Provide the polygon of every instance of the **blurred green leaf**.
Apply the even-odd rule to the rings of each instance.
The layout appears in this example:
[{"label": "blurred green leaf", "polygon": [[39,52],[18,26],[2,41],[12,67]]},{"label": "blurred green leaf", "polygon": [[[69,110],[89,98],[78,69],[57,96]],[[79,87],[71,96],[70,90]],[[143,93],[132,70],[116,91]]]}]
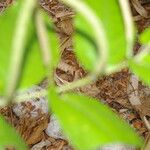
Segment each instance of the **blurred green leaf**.
[{"label": "blurred green leaf", "polygon": [[105,0],[100,0],[95,3],[93,3],[93,0],[89,0],[85,1],[93,10],[99,17],[102,21],[104,25],[104,29],[105,28],[108,40],[110,49],[109,50],[109,63],[114,64],[118,63],[124,59],[126,55],[126,38],[124,24],[121,11],[120,9],[118,0],[109,0],[109,2]]},{"label": "blurred green leaf", "polygon": [[[41,53],[40,48],[37,37],[33,38],[31,38],[31,43],[29,43],[29,46],[26,52],[26,56],[24,64],[22,76],[20,84],[20,87],[28,87],[32,85],[37,84],[41,81],[46,77],[46,70],[43,64],[42,57]],[[52,61],[53,64],[50,65],[56,66],[58,62],[60,56],[59,55],[58,41],[56,36],[54,32],[53,31],[49,31],[48,34],[50,43],[51,43]]]},{"label": "blurred green leaf", "polygon": [[141,34],[139,38],[141,43],[144,44],[150,44],[150,28],[148,28],[142,33]]},{"label": "blurred green leaf", "polygon": [[52,64],[51,65],[55,67],[57,67],[58,63],[60,59],[61,53],[60,55],[60,50],[58,38],[54,30],[51,32],[49,32],[49,36],[50,40],[49,40],[51,44],[51,48],[52,60]]},{"label": "blurred green leaf", "polygon": [[131,70],[132,71],[146,84],[150,85],[150,55],[146,55],[142,57],[143,58],[138,61],[133,59],[129,61],[129,66]]},{"label": "blurred green leaf", "polygon": [[[34,21],[33,17],[28,28],[28,32],[25,44],[25,48],[24,61],[22,67],[22,71],[19,86],[19,88],[26,88],[30,86],[38,83],[46,77],[46,70],[44,67],[41,54],[40,48],[36,34],[34,23]],[[0,16],[0,27],[1,25],[0,32],[1,36],[0,37],[0,84],[0,93],[1,95],[4,91],[6,84],[8,74],[8,68],[10,59],[11,51],[11,45],[13,37],[13,33],[16,26],[16,20],[19,13],[20,3],[16,2],[12,7],[8,8],[8,10],[1,15]],[[50,64],[56,66],[60,57],[59,52],[58,44],[58,40],[54,31],[55,30],[48,30],[49,41],[50,41],[52,52],[52,60],[53,64]],[[51,24],[50,20],[48,24]],[[43,16],[44,17],[47,15]]]},{"label": "blurred green leaf", "polygon": [[47,29],[49,38],[51,50],[52,58],[52,63],[54,64],[50,64],[55,67],[57,66],[61,56],[60,52],[60,48],[59,44],[60,46],[59,42],[58,37],[55,30],[54,24],[52,23],[52,19],[44,12],[42,13]]},{"label": "blurred green leaf", "polygon": [[[2,35],[0,38],[0,49],[3,49],[1,50],[0,51],[0,59],[3,61],[0,61],[0,67],[1,65],[0,74],[0,92],[2,92],[3,93],[5,89],[8,77],[10,73],[8,71],[10,63],[10,57],[12,54],[11,50],[12,46],[13,37],[14,35],[14,31],[17,26],[16,21],[17,23],[18,15],[19,15],[21,6],[23,1],[17,1],[10,7],[0,15],[0,26],[1,26],[0,30],[0,34]],[[28,46],[27,42],[31,42],[31,36],[33,39],[34,31],[33,26],[33,22],[34,21],[30,20],[30,23],[28,27],[28,32],[26,37],[25,46],[26,47]],[[26,54],[24,57],[24,61],[25,59]],[[32,56],[33,58],[35,57],[33,56]],[[26,77],[29,78],[29,76]],[[36,57],[35,58],[36,60]]]},{"label": "blurred green leaf", "polygon": [[9,61],[11,53],[10,52],[10,46],[12,41],[14,28],[15,28],[16,20],[17,13],[19,12],[19,5],[17,2],[16,4],[12,6],[1,14],[0,15],[0,47],[0,92],[4,91],[5,86],[6,82],[7,73],[8,69]]},{"label": "blurred green leaf", "polygon": [[14,128],[9,125],[5,120],[3,116],[0,115],[0,148],[6,148],[6,146],[14,146],[14,147],[18,149],[16,150],[27,150],[27,146],[26,145],[23,141],[20,135],[16,132]]},{"label": "blurred green leaf", "polygon": [[82,31],[82,33],[85,33],[89,38],[91,35],[92,40],[94,37],[94,33],[90,31],[92,31],[92,27],[90,25],[86,19],[85,21],[85,19],[81,14],[77,13],[75,16],[75,18],[74,22],[77,33],[79,33],[78,30]]},{"label": "blurred green leaf", "polygon": [[129,126],[125,122],[120,119],[107,107],[103,104],[97,101],[96,100],[85,96],[73,94],[69,94],[61,95],[61,97],[59,97],[52,91],[50,91],[49,96],[52,108],[54,112],[58,118],[66,134],[69,138],[70,139],[72,144],[79,150],[89,150],[100,147],[101,146],[105,144],[112,143],[124,143],[139,146],[142,144],[141,140]]},{"label": "blurred green leaf", "polygon": [[[94,2],[92,1],[94,0],[88,0],[84,2],[88,4],[87,5],[91,7],[91,8],[98,16],[102,21],[103,22],[107,37],[109,46],[109,59],[108,63],[112,65],[114,65],[121,62],[121,61],[125,59],[126,55],[126,51],[127,45],[126,40],[125,29],[123,20],[121,12],[118,1],[116,0],[110,0],[109,2],[105,0],[101,0]],[[81,50],[84,44],[85,46],[85,41],[83,37],[81,40],[80,38],[80,44],[77,40],[75,43],[75,49],[78,55],[77,55],[82,63],[81,56],[84,60],[84,56],[86,59],[88,57],[87,63],[88,61],[92,63],[90,64],[84,64],[86,67],[86,69],[88,65],[90,69],[91,67],[94,63],[91,62],[90,58],[87,53],[88,50],[85,48],[82,50]],[[89,26],[88,22],[79,15],[77,15],[75,22],[76,27],[78,28],[87,34],[94,40],[93,36],[92,27]],[[96,54],[92,54],[93,57]],[[78,40],[77,38],[74,39]],[[89,45],[88,42],[87,45]],[[86,53],[87,55],[87,57],[86,57]],[[94,61],[94,59],[92,59],[93,61]],[[83,52],[84,50],[84,54]]]},{"label": "blurred green leaf", "polygon": [[78,13],[75,17],[75,20],[74,20],[76,31],[73,38],[74,38],[74,43],[75,53],[77,57],[77,58],[81,64],[85,69],[89,71],[93,71],[94,68],[96,64],[97,60],[97,49],[96,44],[94,40],[94,35],[92,31],[92,27],[89,25],[88,21],[86,21],[84,17],[79,14]]},{"label": "blurred green leaf", "polygon": [[93,44],[96,44],[92,41],[93,40],[87,37],[89,36],[83,35],[81,32],[80,34],[76,34],[74,38],[75,39],[75,43],[76,47],[75,45],[76,50],[75,53],[77,57],[81,63],[85,68],[85,69],[89,70],[93,70],[93,69],[95,66],[97,58],[95,57],[97,57],[96,46]]},{"label": "blurred green leaf", "polygon": [[42,61],[42,57],[40,51],[40,46],[39,46],[37,38],[35,38],[26,50],[26,52],[23,66],[22,67],[22,74],[19,87],[22,88],[26,88],[32,85],[39,83],[46,75],[46,69],[45,69]]}]

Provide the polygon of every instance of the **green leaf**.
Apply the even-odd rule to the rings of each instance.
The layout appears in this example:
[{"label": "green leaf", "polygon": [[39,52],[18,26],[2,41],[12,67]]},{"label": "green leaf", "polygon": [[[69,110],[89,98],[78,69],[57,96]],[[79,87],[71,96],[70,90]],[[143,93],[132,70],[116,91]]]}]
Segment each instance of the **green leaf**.
[{"label": "green leaf", "polygon": [[125,58],[126,54],[126,38],[124,24],[121,11],[119,5],[118,0],[109,0],[109,5],[107,0],[100,0],[96,3],[92,3],[94,2],[91,0],[87,0],[86,2],[95,12],[103,22],[106,32],[109,43],[110,48],[109,51],[109,63],[114,64],[121,62]]},{"label": "green leaf", "polygon": [[49,96],[52,108],[54,112],[58,118],[64,130],[64,131],[69,138],[74,147],[79,150],[89,150],[97,148],[105,144],[112,143],[124,143],[139,146],[142,144],[141,140],[129,126],[125,122],[120,119],[107,107],[103,104],[99,102],[94,99],[84,96],[75,94],[66,94],[59,97],[52,91],[49,94]]},{"label": "green leaf", "polygon": [[78,12],[75,16],[74,22],[76,30],[76,33],[80,34],[82,30],[82,33],[86,34],[87,36],[92,38],[93,40],[94,36],[94,33],[90,31],[92,31],[92,28],[88,21],[80,14]]},{"label": "green leaf", "polygon": [[[92,28],[84,18],[84,17],[79,14],[77,14],[75,18],[75,22],[76,31],[74,35],[74,41],[75,53],[77,57],[77,58],[83,67],[85,67],[86,70],[91,71],[93,70],[96,64],[97,60],[97,49],[96,44],[93,37],[95,37],[94,36],[93,32],[88,33],[90,32],[88,31],[92,31]],[[85,27],[86,25],[86,29]]]},{"label": "green leaf", "polygon": [[[1,28],[0,29],[0,33],[2,33],[0,39],[0,50],[0,59],[2,60],[0,63],[1,68],[0,71],[0,93],[1,95],[4,91],[7,83],[8,75],[8,71],[10,64],[10,57],[12,54],[11,50],[14,33],[14,29],[16,28],[17,24],[16,24],[18,16],[20,12],[20,6],[23,4],[22,1],[18,1],[14,4],[16,5],[13,5],[5,12],[0,16],[0,24]],[[39,55],[39,49],[34,49],[38,47],[32,46],[31,47],[31,43],[33,43],[33,39],[35,39],[35,34],[33,23],[31,19],[30,18],[30,23],[29,23],[27,36],[25,40],[25,46],[26,50],[25,52],[24,61],[22,65],[22,71],[24,67],[24,72],[25,74],[20,73],[21,75],[21,79],[22,83],[19,83],[21,87],[23,86],[25,87],[29,85],[30,84],[31,85],[37,83],[37,78],[40,79],[41,79],[41,73],[43,76],[43,69],[44,71]],[[29,64],[26,63],[26,57],[28,61],[29,59]],[[33,47],[33,51],[31,48]],[[36,63],[33,62],[37,61],[36,62]],[[38,67],[34,67],[36,66],[38,66]],[[32,74],[33,76],[33,77],[31,76]],[[27,54],[30,53],[29,55]],[[30,59],[32,58],[33,60]],[[38,72],[39,70],[39,74]]]},{"label": "green leaf", "polygon": [[97,58],[96,49],[95,43],[91,40],[93,39],[88,38],[88,36],[84,35],[83,36],[81,32],[80,34],[76,34],[74,38],[75,40],[75,49],[76,49],[75,53],[77,57],[81,63],[85,68],[85,69],[89,70],[93,70],[94,66],[95,68]]},{"label": "green leaf", "polygon": [[92,72],[95,67],[97,60],[97,49],[96,44],[94,40],[94,36],[93,32],[89,32],[92,31],[92,27],[89,25],[88,21],[86,21],[84,17],[79,14],[78,13],[75,17],[74,23],[76,28],[76,31],[73,38],[74,42],[75,53],[77,57],[77,58],[81,64],[85,69]]},{"label": "green leaf", "polygon": [[49,40],[51,43],[51,48],[52,60],[52,64],[51,65],[55,67],[57,67],[58,64],[60,60],[61,55],[60,52],[60,48],[58,38],[54,30],[51,31],[53,32],[49,32],[49,36],[50,40]]},{"label": "green leaf", "polygon": [[[29,24],[28,31],[26,40],[25,49],[24,60],[22,66],[22,71],[19,86],[19,88],[26,88],[30,86],[38,83],[46,77],[46,70],[43,64],[41,53],[41,49],[39,45],[37,37],[35,31],[34,21],[33,17]],[[1,36],[0,37],[0,84],[0,95],[4,93],[5,88],[7,81],[8,72],[9,63],[11,54],[11,47],[13,36],[14,30],[16,26],[16,20],[19,13],[20,3],[16,2],[15,5],[14,5],[1,15],[0,16],[0,27],[1,25],[0,32]],[[52,60],[53,64],[50,65],[56,66],[60,57],[58,44],[58,40],[56,36],[56,34],[53,30],[48,28],[48,32],[47,33],[49,37],[50,44],[52,51]],[[49,20],[48,24],[51,24],[50,20]],[[47,15],[43,16],[44,17]]]},{"label": "green leaf", "polygon": [[41,81],[43,80],[46,75],[46,69],[45,69],[42,61],[42,57],[40,51],[40,46],[39,46],[37,38],[33,38],[28,48],[27,50],[26,48],[26,52],[23,66],[22,67],[22,74],[19,86],[19,88],[26,88],[32,85],[37,84]]},{"label": "green leaf", "polygon": [[14,146],[14,147],[18,149],[16,150],[27,150],[27,146],[26,145],[20,136],[15,130],[15,129],[8,124],[5,120],[3,116],[0,115],[0,148],[4,148],[3,149],[7,147],[5,146]]},{"label": "green leaf", "polygon": [[142,33],[141,34],[139,38],[141,43],[144,44],[150,44],[150,28],[148,28]]},{"label": "green leaf", "polygon": [[[37,84],[43,80],[46,76],[46,70],[43,64],[42,57],[40,49],[41,49],[39,44],[38,41],[37,37],[32,37],[30,43],[29,41],[29,46],[27,47],[26,56],[25,58],[22,76],[20,84],[20,88],[23,88],[28,87],[32,85]],[[50,65],[56,66],[60,57],[58,45],[58,40],[54,31],[50,30],[51,31],[48,31],[49,40],[51,44],[52,54],[52,64]]]},{"label": "green leaf", "polygon": [[[108,5],[108,1],[104,0],[100,0],[95,3],[94,4],[93,0],[86,0],[85,2],[95,13],[101,19],[105,29],[107,38],[108,39],[109,49],[109,58],[108,63],[112,65],[114,65],[121,62],[122,61],[126,58],[126,53],[127,45],[126,40],[125,29],[121,11],[117,0],[110,0]],[[91,27],[89,27],[88,22],[87,22],[79,16],[77,17],[77,21],[75,22],[77,27],[85,32],[93,38],[93,35]],[[79,51],[80,55],[84,58],[84,54],[86,55],[87,48],[84,49],[84,53],[80,53],[82,47],[80,48],[81,43],[85,43],[83,42],[85,41],[81,40],[79,45],[76,41],[76,45],[78,44],[78,47],[76,46],[76,51]],[[85,29],[82,28],[84,27]],[[80,24],[79,22],[80,20]]]},{"label": "green leaf", "polygon": [[15,27],[17,13],[19,12],[19,5],[17,2],[16,5],[11,6],[8,10],[5,11],[1,14],[0,15],[0,46],[0,92],[4,92],[4,88],[5,88],[7,74],[9,62],[10,56],[11,55],[10,51],[10,47],[12,40],[13,36],[13,32]]},{"label": "green leaf", "polygon": [[49,38],[51,51],[52,59],[52,64],[50,64],[54,67],[57,67],[58,64],[61,56],[60,52],[60,48],[59,44],[60,45],[59,43],[58,36],[57,36],[55,28],[53,23],[52,22],[51,17],[50,19],[49,15],[46,14],[45,11],[42,13],[47,29]]},{"label": "green leaf", "polygon": [[137,60],[133,59],[129,61],[129,66],[132,72],[133,72],[146,84],[150,85],[150,55],[146,55],[144,56],[139,60]]}]

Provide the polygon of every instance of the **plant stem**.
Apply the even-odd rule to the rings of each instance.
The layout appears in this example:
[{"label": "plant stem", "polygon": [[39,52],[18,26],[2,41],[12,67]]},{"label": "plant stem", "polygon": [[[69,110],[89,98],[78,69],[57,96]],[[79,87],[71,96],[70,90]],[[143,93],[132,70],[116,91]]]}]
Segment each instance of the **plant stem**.
[{"label": "plant stem", "polygon": [[52,61],[52,51],[49,38],[48,39],[48,34],[47,34],[48,32],[46,28],[46,23],[45,23],[42,15],[40,11],[38,10],[37,9],[35,19],[35,23],[37,31],[38,39],[41,47],[41,51],[43,58],[43,62],[46,68],[47,73],[47,77],[46,79],[48,82],[47,86],[49,87],[51,84],[51,86],[54,85],[53,74],[53,66],[54,68]]},{"label": "plant stem", "polygon": [[61,86],[61,87],[57,89],[58,93],[65,92],[72,90],[79,87],[84,86],[91,83],[91,81],[93,81],[97,79],[96,76],[92,75],[88,75],[88,76],[83,78],[83,79],[78,80],[71,83],[65,84],[67,85]]},{"label": "plant stem", "polygon": [[58,88],[58,92],[63,92],[74,89],[75,88],[83,86],[95,80],[96,80],[97,76],[102,73],[104,72],[107,63],[108,53],[108,46],[106,37],[104,28],[102,23],[100,19],[91,9],[91,8],[86,5],[83,1],[73,0],[62,0],[64,3],[74,8],[78,12],[83,15],[90,25],[92,26],[95,37],[95,41],[97,45],[99,54],[97,64],[94,69],[93,72],[86,77],[77,81],[75,81],[66,85],[64,85]]},{"label": "plant stem", "polygon": [[9,74],[7,83],[6,94],[7,101],[11,101],[10,100],[13,95],[13,94],[17,87],[20,74],[22,64],[25,48],[26,37],[29,23],[30,20],[34,9],[37,1],[35,0],[26,0],[22,2],[22,6],[20,10],[16,24],[16,26],[13,38],[11,52],[12,52],[10,62]]},{"label": "plant stem", "polygon": [[124,61],[118,64],[113,66],[114,67],[109,67],[109,65],[106,69],[105,74],[109,75],[115,72],[117,72],[123,69],[124,68],[128,67],[128,61],[126,61],[128,60]]},{"label": "plant stem", "polygon": [[140,50],[140,54],[139,52],[135,57],[132,58],[138,63],[140,63],[143,58],[147,55],[150,54],[150,44],[146,46],[142,46]]},{"label": "plant stem", "polygon": [[119,0],[121,9],[122,11],[122,13],[124,20],[125,27],[126,33],[127,49],[127,58],[131,58],[133,55],[133,51],[134,37],[135,33],[134,35],[134,25],[131,11],[130,7],[129,2],[128,0]]},{"label": "plant stem", "polygon": [[43,18],[39,10],[36,11],[35,21],[37,22],[35,22],[37,34],[41,49],[41,51],[43,58],[43,62],[46,68],[48,68],[51,61],[51,57],[50,50],[49,42],[47,32]]}]

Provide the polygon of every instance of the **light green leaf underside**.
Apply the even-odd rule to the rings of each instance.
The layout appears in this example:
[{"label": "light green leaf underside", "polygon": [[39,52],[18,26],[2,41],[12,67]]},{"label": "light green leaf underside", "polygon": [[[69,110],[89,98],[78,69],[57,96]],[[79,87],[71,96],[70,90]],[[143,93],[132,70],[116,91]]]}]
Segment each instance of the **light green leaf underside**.
[{"label": "light green leaf underside", "polygon": [[71,141],[75,148],[79,150],[89,150],[100,147],[101,146],[105,144],[112,143],[118,143],[118,142],[135,145],[137,146],[141,146],[141,141],[140,139],[128,125],[117,117],[112,111],[105,106],[94,99],[79,95],[73,94],[65,94],[64,96],[58,97],[51,92],[49,94],[52,108],[59,120],[64,130],[64,131]]}]

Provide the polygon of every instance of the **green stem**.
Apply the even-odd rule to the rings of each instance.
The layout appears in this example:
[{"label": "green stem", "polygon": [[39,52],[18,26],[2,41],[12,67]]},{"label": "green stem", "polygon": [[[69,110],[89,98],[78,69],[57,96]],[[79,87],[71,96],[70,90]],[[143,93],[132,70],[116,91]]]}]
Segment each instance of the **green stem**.
[{"label": "green stem", "polygon": [[91,83],[91,81],[93,81],[97,79],[95,75],[94,77],[93,73],[92,75],[88,75],[88,76],[83,78],[83,79],[78,80],[71,83],[65,84],[67,85],[61,86],[61,87],[57,89],[58,93],[65,92],[75,89],[79,87],[81,87]]},{"label": "green stem", "polygon": [[48,38],[47,31],[44,20],[43,21],[43,17],[40,11],[38,10],[36,11],[35,22],[37,33],[38,39],[40,44],[42,56],[43,58],[43,62],[46,68],[48,68],[51,61],[51,57],[50,50],[49,42]]},{"label": "green stem", "polygon": [[19,15],[16,23],[16,27],[13,38],[11,52],[12,52],[10,62],[9,74],[8,79],[6,91],[6,96],[8,101],[10,100],[13,95],[13,94],[17,87],[20,74],[23,58],[25,49],[25,45],[27,33],[29,23],[34,9],[37,1],[35,0],[26,0],[21,3],[23,4],[22,7],[20,9]]},{"label": "green stem", "polygon": [[109,75],[115,72],[121,71],[123,69],[128,67],[128,60],[127,60],[125,61],[124,61],[116,65],[109,67],[109,65],[106,69],[105,74]]},{"label": "green stem", "polygon": [[97,64],[95,67],[93,72],[86,77],[77,81],[70,83],[66,85],[64,85],[58,88],[58,92],[63,92],[74,89],[75,88],[83,86],[90,83],[91,82],[95,80],[98,75],[104,72],[107,63],[108,57],[108,46],[106,37],[105,32],[103,25],[101,21],[93,11],[91,8],[86,5],[83,1],[73,0],[62,0],[64,3],[72,7],[78,12],[83,15],[88,22],[92,27],[95,37],[95,41],[97,45],[99,54]]},{"label": "green stem", "polygon": [[46,68],[47,74],[47,79],[45,80],[48,80],[48,86],[47,84],[48,88],[51,84],[51,86],[54,85],[54,80],[52,80],[53,78],[53,66],[54,68],[52,61],[52,53],[51,44],[48,37],[48,32],[46,28],[46,24],[43,18],[42,12],[38,10],[36,11],[35,22],[36,27],[39,43],[40,43],[41,51],[43,58],[43,62]]},{"label": "green stem", "polygon": [[150,44],[146,46],[142,46],[140,50],[140,54],[139,52],[135,57],[132,58],[138,63],[142,62],[141,61],[145,56],[150,54]]},{"label": "green stem", "polygon": [[134,25],[131,11],[130,7],[129,2],[128,0],[119,0],[121,9],[122,11],[122,13],[124,21],[126,33],[127,49],[127,58],[131,58],[133,55],[133,51],[134,37],[135,33],[134,35]]}]

